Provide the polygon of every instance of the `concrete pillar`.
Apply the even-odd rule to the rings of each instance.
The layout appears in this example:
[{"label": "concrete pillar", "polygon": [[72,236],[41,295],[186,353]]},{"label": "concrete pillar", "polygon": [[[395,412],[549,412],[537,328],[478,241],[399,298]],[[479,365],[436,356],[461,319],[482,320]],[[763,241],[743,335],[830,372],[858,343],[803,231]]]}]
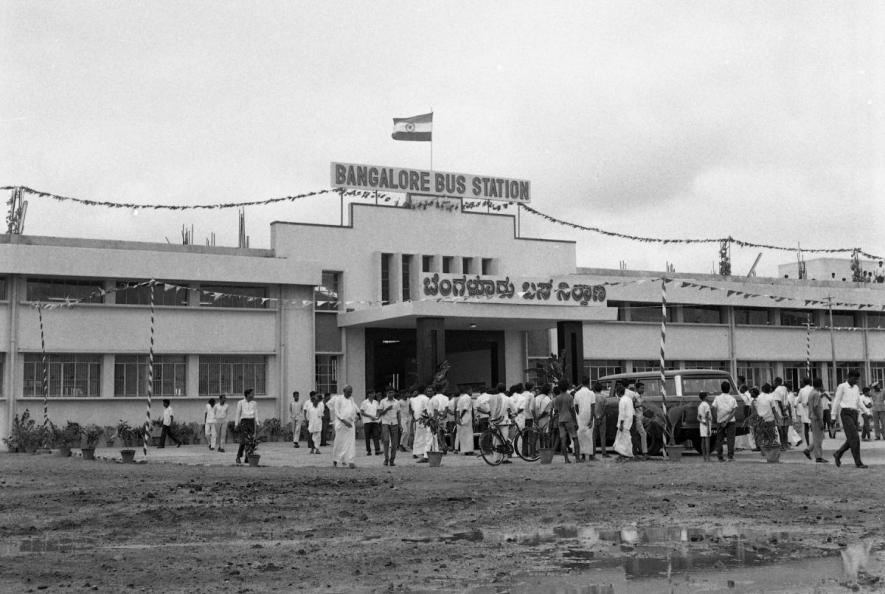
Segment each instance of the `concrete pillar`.
[{"label": "concrete pillar", "polygon": [[389,274],[390,296],[390,303],[396,303],[402,302],[402,253],[394,253],[389,256]]},{"label": "concrete pillar", "polygon": [[[193,397],[199,396],[199,355],[193,354],[186,355],[186,377],[185,392],[184,396]],[[237,395],[229,395],[229,399],[235,399]],[[209,395],[209,397],[216,397],[219,395]]]},{"label": "concrete pillar", "polygon": [[523,382],[526,365],[526,347],[525,332],[518,330],[505,330],[504,344],[505,382],[508,386]]},{"label": "concrete pillar", "polygon": [[403,255],[411,259],[409,271],[410,300],[419,300],[423,298],[423,289],[421,281],[422,277],[420,255]]},{"label": "concrete pillar", "polygon": [[557,352],[562,354],[566,368],[566,379],[576,385],[580,383],[583,372],[583,323],[579,321],[559,321],[557,325]]},{"label": "concrete pillar", "polygon": [[314,347],[315,339],[315,315],[313,307],[303,307],[302,300],[313,300],[313,288],[308,286],[282,285],[281,290],[281,298],[280,307],[285,309],[282,313],[281,343],[283,347],[280,354],[286,360],[281,373],[283,385],[279,387],[281,394],[290,395],[294,391],[298,391],[304,396],[316,388]]},{"label": "concrete pillar", "polygon": [[366,389],[366,378],[365,331],[363,327],[345,328],[344,337],[345,360],[344,365],[344,375],[340,378],[339,393],[343,390],[344,384],[353,386],[354,401],[358,403],[365,399]]},{"label": "concrete pillar", "polygon": [[114,370],[115,358],[113,354],[103,354],[102,358],[101,375],[100,396],[106,398],[115,396],[114,375]]},{"label": "concrete pillar", "polygon": [[425,384],[431,382],[438,366],[446,358],[445,339],[445,329],[444,318],[426,317],[416,319],[416,342],[417,382]]}]

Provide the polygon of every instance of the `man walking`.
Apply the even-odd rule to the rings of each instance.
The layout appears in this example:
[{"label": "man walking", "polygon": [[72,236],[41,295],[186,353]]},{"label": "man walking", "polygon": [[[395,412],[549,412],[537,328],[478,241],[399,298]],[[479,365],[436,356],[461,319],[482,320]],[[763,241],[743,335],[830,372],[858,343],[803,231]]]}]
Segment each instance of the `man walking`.
[{"label": "man walking", "polygon": [[412,453],[414,458],[418,458],[418,463],[428,463],[428,458],[427,454],[430,448],[431,442],[431,435],[429,427],[418,421],[426,414],[430,398],[424,392],[426,387],[422,385],[417,388],[416,393],[411,400],[411,414],[414,422],[413,443]]},{"label": "man walking", "polygon": [[240,465],[245,448],[247,440],[255,434],[257,414],[257,404],[254,400],[254,390],[251,388],[244,390],[244,399],[238,402],[235,415],[235,430],[239,431],[240,439],[238,450],[236,456],[236,463]]},{"label": "man walking", "polygon": [[816,463],[827,463],[828,461],[822,457],[822,445],[824,430],[824,419],[822,403],[822,399],[823,381],[819,378],[814,378],[811,391],[807,395],[806,407],[810,423],[811,435],[812,442],[809,443],[807,448],[803,451],[804,455],[810,460],[813,458]]},{"label": "man walking", "polygon": [[299,443],[302,423],[304,418],[304,412],[303,407],[304,403],[300,402],[300,395],[298,391],[294,391],[292,394],[292,400],[289,405],[290,422],[293,433],[293,447],[297,448],[301,447]]},{"label": "man walking", "polygon": [[[601,383],[595,382],[593,385],[593,391],[596,395],[595,418],[594,424],[595,430],[595,438],[598,439],[600,449],[603,458],[610,457],[607,451],[606,441],[607,437],[606,432],[605,404],[606,396],[604,393],[604,389]],[[594,455],[595,453],[595,441],[594,443]]]},{"label": "man walking", "polygon": [[570,463],[568,452],[569,440],[573,443],[575,459],[579,461],[580,453],[580,447],[576,439],[577,433],[577,426],[574,411],[574,400],[572,395],[568,390],[564,390],[557,386],[554,389],[553,408],[557,416],[557,422],[559,434],[559,441],[562,455],[563,454],[565,463]]},{"label": "man walking", "polygon": [[378,413],[381,425],[381,438],[383,443],[384,453],[384,466],[395,466],[394,462],[399,443],[400,410],[399,403],[396,399],[396,392],[391,389],[387,389],[386,398],[382,400],[378,407]]},{"label": "man walking", "polygon": [[335,435],[332,453],[334,467],[339,465],[354,468],[355,448],[355,427],[359,409],[352,399],[353,388],[347,384],[342,395],[330,401],[334,409]]},{"label": "man walking", "polygon": [[875,382],[872,386],[872,417],[875,433],[876,441],[885,438],[885,395],[879,382]]},{"label": "man walking", "polygon": [[366,398],[359,406],[360,414],[363,419],[363,424],[365,444],[367,456],[372,456],[372,445],[374,445],[375,456],[381,454],[380,440],[381,428],[379,422],[379,405],[376,399],[376,395],[374,391],[369,391]]},{"label": "man walking", "polygon": [[788,397],[789,393],[788,389],[783,384],[783,379],[777,376],[774,380],[774,386],[773,397],[780,410],[780,420],[778,426],[778,431],[781,448],[784,450],[789,448],[788,429],[791,426],[792,422]]},{"label": "man walking", "polygon": [[858,432],[859,415],[866,411],[857,382],[859,375],[856,371],[851,371],[848,376],[847,381],[838,386],[832,405],[833,416],[841,420],[846,439],[842,446],[834,453],[834,459],[836,466],[841,466],[841,457],[850,448],[857,468],[869,468],[861,462],[860,449],[860,442]]},{"label": "man walking", "polygon": [[462,455],[473,455],[474,443],[472,400],[471,395],[465,391],[459,397],[456,402],[457,438],[457,447]]},{"label": "man walking", "polygon": [[725,460],[723,456],[723,442],[727,441],[727,458],[730,462],[734,460],[735,429],[736,427],[735,418],[737,407],[737,400],[730,393],[731,384],[728,380],[721,382],[721,393],[715,397],[712,406],[716,413],[717,432],[716,449],[718,460],[721,462]]},{"label": "man walking", "polygon": [[576,413],[577,433],[577,441],[581,452],[580,456],[576,455],[576,461],[583,461],[588,455],[591,461],[595,460],[593,438],[593,426],[595,418],[595,411],[596,397],[594,393],[589,387],[589,378],[585,375],[582,379],[581,387],[577,390],[574,396],[574,404]]},{"label": "man walking", "polygon": [[174,413],[169,399],[165,399],[162,401],[163,405],[163,414],[162,425],[159,448],[164,448],[167,435],[170,440],[176,443],[176,447],[181,447],[181,442],[173,432],[172,426],[174,419]]}]

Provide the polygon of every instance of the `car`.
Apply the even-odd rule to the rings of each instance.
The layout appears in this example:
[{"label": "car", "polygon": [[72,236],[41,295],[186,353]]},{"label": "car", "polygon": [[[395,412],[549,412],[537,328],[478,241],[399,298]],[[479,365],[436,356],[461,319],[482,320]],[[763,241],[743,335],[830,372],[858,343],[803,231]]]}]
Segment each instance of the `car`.
[{"label": "car", "polygon": [[[749,414],[749,408],[743,404],[731,375],[725,371],[710,369],[677,370],[664,370],[666,398],[661,389],[661,376],[659,371],[625,373],[603,376],[598,380],[604,387],[605,400],[606,442],[611,445],[617,432],[618,400],[614,390],[618,382],[626,387],[641,382],[645,385],[645,392],[643,396],[644,412],[643,422],[647,433],[649,455],[661,454],[665,427],[669,430],[671,437],[667,442],[673,444],[689,444],[700,452],[700,436],[697,412],[700,392],[707,392],[709,404],[721,391],[721,384],[726,381],[731,385],[731,394],[739,401],[735,417],[737,436],[748,432],[743,426],[743,421]],[[665,423],[664,404],[669,424]]]}]

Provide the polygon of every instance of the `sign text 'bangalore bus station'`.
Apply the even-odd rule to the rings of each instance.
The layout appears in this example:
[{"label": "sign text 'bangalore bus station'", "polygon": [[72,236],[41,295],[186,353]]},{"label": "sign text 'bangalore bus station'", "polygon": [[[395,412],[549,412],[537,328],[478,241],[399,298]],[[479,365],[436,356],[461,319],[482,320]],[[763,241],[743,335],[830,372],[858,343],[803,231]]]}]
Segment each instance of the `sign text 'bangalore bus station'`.
[{"label": "sign text 'bangalore bus station'", "polygon": [[495,200],[522,203],[530,203],[530,182],[525,180],[425,170],[341,163],[331,162],[331,179],[333,187],[357,190],[384,191],[429,194],[466,199]]}]

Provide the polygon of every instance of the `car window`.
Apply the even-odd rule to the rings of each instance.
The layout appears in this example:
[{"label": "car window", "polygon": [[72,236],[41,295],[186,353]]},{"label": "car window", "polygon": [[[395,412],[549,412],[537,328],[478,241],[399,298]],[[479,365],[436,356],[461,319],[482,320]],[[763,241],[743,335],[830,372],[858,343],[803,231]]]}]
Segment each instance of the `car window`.
[{"label": "car window", "polygon": [[[660,379],[652,380],[642,380],[645,385],[644,397],[660,397],[662,396]],[[665,386],[667,396],[676,396],[675,380],[672,378],[667,378]]]},{"label": "car window", "polygon": [[682,395],[688,395],[695,396],[701,392],[706,392],[710,394],[717,394],[721,393],[721,383],[728,379],[719,375],[718,377],[682,377]]}]

